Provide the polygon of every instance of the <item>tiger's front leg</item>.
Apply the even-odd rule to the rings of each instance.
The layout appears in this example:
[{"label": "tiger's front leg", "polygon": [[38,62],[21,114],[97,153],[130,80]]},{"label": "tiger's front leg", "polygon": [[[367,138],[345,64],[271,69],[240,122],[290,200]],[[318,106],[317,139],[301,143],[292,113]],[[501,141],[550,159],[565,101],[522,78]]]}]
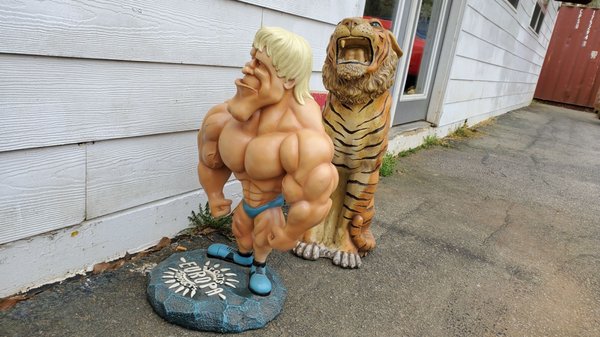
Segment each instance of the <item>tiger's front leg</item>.
[{"label": "tiger's front leg", "polygon": [[331,258],[334,265],[344,268],[358,268],[362,265],[361,256],[365,256],[370,251],[375,248],[375,240],[370,230],[370,226],[374,213],[374,195],[379,178],[379,165],[372,163],[377,169],[366,169],[362,172],[355,172],[351,173],[343,170],[339,171],[340,183],[332,196],[333,205],[330,212],[322,224],[306,232],[304,238],[293,251],[294,254],[308,260],[315,260],[321,257]]},{"label": "tiger's front leg", "polygon": [[351,241],[355,252],[364,257],[375,248],[375,240],[370,228],[371,223],[374,215],[374,196],[379,178],[379,164],[376,169],[351,174],[346,185],[346,190],[342,212],[338,228],[347,232],[347,235]]}]

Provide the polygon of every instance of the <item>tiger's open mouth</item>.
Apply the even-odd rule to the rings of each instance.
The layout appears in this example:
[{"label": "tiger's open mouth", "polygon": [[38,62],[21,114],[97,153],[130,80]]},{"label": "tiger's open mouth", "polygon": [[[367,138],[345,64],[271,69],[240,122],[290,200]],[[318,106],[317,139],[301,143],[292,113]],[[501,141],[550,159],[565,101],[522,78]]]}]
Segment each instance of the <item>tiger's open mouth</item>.
[{"label": "tiger's open mouth", "polygon": [[373,56],[371,42],[368,38],[360,37],[345,37],[337,39],[337,64],[359,64],[367,66],[371,64]]}]

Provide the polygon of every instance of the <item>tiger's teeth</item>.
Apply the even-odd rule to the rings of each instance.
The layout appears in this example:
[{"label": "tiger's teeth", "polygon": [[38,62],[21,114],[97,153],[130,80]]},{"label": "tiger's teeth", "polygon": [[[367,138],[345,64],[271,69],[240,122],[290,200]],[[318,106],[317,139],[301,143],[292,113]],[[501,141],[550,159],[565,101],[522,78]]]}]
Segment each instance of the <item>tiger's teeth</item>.
[{"label": "tiger's teeth", "polygon": [[345,39],[344,41],[343,39],[340,44],[342,49],[343,48],[344,48],[346,43]]}]

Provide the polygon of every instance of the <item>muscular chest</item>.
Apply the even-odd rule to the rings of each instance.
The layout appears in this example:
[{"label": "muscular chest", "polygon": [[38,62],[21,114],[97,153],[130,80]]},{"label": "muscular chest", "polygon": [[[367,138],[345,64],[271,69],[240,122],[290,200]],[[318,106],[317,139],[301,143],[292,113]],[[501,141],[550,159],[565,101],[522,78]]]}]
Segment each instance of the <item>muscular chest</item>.
[{"label": "muscular chest", "polygon": [[283,140],[287,135],[286,133],[276,132],[261,135],[253,131],[244,130],[238,122],[227,123],[219,139],[219,152],[224,163],[228,167],[235,173],[240,174],[246,174],[250,179],[257,180],[265,180],[284,175],[284,171],[282,167],[279,152]]}]

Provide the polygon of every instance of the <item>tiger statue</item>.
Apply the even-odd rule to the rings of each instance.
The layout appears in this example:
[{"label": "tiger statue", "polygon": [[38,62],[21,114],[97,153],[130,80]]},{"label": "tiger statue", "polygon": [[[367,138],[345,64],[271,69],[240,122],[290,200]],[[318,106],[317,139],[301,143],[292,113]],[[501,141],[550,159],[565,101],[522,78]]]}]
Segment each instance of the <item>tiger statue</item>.
[{"label": "tiger statue", "polygon": [[324,128],[334,143],[335,151],[333,162],[339,174],[339,184],[332,196],[333,205],[324,222],[306,232],[302,240],[293,250],[294,254],[309,260],[315,260],[321,257],[331,258],[335,265],[345,268],[359,268],[362,263],[361,258],[367,255],[376,245],[370,227],[374,213],[374,196],[379,178],[379,169],[387,149],[392,99],[389,89],[393,84],[397,62],[403,53],[392,33],[384,28],[378,19],[346,18],[339,23],[331,37],[327,49],[327,55],[323,68],[323,84],[329,92],[323,114]]}]

